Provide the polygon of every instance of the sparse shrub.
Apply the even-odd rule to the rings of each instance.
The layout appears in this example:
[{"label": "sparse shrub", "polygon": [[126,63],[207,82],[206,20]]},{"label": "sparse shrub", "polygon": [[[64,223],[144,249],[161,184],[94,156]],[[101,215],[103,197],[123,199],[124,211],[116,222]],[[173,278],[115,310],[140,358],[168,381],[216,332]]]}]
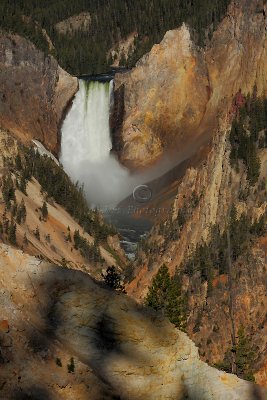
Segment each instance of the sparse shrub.
[{"label": "sparse shrub", "polygon": [[38,226],[37,226],[34,232],[35,237],[40,241],[40,234]]},{"label": "sparse shrub", "polygon": [[60,358],[57,357],[56,360],[56,365],[60,367],[62,367],[62,363]]},{"label": "sparse shrub", "polygon": [[104,283],[109,287],[115,290],[125,292],[125,290],[124,286],[121,281],[121,277],[119,273],[116,270],[114,266],[109,266],[107,269],[105,274],[102,274],[103,280],[104,278]]},{"label": "sparse shrub", "polygon": [[11,244],[16,245],[16,224],[15,224],[13,219],[12,218],[10,225],[9,224],[8,235],[8,239]]},{"label": "sparse shrub", "polygon": [[63,257],[61,261],[61,266],[66,268],[68,266],[67,261],[64,257]]},{"label": "sparse shrub", "polygon": [[46,221],[48,217],[48,212],[47,203],[45,202],[43,202],[43,204],[41,208],[41,212],[43,220]]},{"label": "sparse shrub", "polygon": [[67,366],[68,373],[74,373],[75,369],[74,359],[75,358],[71,357],[70,362]]},{"label": "sparse shrub", "polygon": [[26,247],[28,244],[28,239],[26,233],[24,233],[23,242],[23,243]]},{"label": "sparse shrub", "polygon": [[22,198],[20,205],[18,206],[16,220],[19,225],[26,222],[26,217],[27,213],[25,203],[23,199]]}]

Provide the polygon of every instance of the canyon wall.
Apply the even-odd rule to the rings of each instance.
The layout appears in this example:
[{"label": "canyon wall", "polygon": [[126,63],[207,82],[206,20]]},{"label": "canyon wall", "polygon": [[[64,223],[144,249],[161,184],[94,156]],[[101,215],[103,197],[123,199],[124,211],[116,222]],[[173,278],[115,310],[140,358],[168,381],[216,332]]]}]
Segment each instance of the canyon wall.
[{"label": "canyon wall", "polygon": [[[132,279],[127,288],[127,293],[142,302],[152,282],[161,265],[166,264],[172,275],[178,270],[183,277],[183,287],[188,297],[188,311],[187,328],[190,336],[200,349],[201,358],[211,364],[221,362],[231,345],[231,322],[229,316],[229,276],[218,273],[211,282],[212,290],[197,276],[183,275],[183,265],[190,257],[200,242],[210,240],[212,226],[217,225],[222,231],[228,222],[231,205],[236,204],[239,218],[242,212],[248,213],[256,221],[267,209],[265,185],[267,175],[266,148],[257,151],[261,164],[261,171],[258,184],[249,190],[243,165],[238,173],[231,167],[229,135],[233,115],[237,111],[236,94],[242,93],[241,97],[250,93],[261,97],[267,95],[267,27],[266,22],[267,4],[262,1],[237,0],[232,2],[225,17],[214,34],[208,47],[204,50],[198,49],[190,39],[190,32],[186,26],[166,33],[163,41],[142,58],[133,71],[115,76],[115,117],[118,125],[114,129],[114,148],[119,154],[122,163],[134,169],[147,167],[166,154],[178,163],[188,157],[186,164],[181,165],[181,170],[172,186],[167,187],[149,204],[144,205],[152,211],[167,208],[165,215],[153,218],[158,221],[144,247],[138,254]],[[266,295],[266,234],[253,242],[249,259],[244,254],[233,267],[233,303],[236,331],[243,326],[257,355],[253,368],[256,381],[266,386]],[[188,213],[186,222],[178,234],[174,230],[179,211],[186,208]],[[177,190],[174,201],[168,198],[168,192]],[[195,206],[191,206],[194,196],[200,202]]]},{"label": "canyon wall", "polygon": [[[146,167],[166,154],[178,163],[187,156],[186,165],[181,165],[181,172],[171,186],[165,188],[151,203],[145,205],[152,211],[167,208],[164,216],[153,217],[158,221],[144,247],[138,254],[132,279],[127,288],[127,293],[142,302],[160,266],[166,264],[172,276],[177,269],[183,278],[183,289],[188,297],[188,310],[187,327],[189,335],[199,347],[201,358],[212,365],[221,362],[231,345],[231,322],[229,316],[229,276],[217,274],[211,282],[212,290],[197,274],[193,276],[183,275],[183,265],[190,257],[199,243],[210,240],[211,227],[216,224],[222,231],[227,224],[231,205],[236,204],[238,217],[244,212],[252,216],[255,221],[266,211],[266,192],[261,182],[265,182],[267,174],[266,149],[261,149],[257,153],[261,163],[261,171],[258,184],[249,190],[243,165],[238,173],[231,167],[229,135],[230,127],[236,108],[236,93],[244,95],[255,93],[260,97],[267,94],[266,14],[267,10],[266,2],[240,0],[232,2],[225,17],[214,34],[208,47],[204,50],[198,49],[191,40],[187,26],[167,33],[160,44],[154,46],[151,52],[142,58],[134,69],[126,74],[115,75],[115,116],[119,123],[114,131],[114,143],[123,163],[134,169]],[[257,355],[253,369],[257,382],[266,385],[266,296],[266,234],[251,243],[251,254],[248,259],[244,254],[233,266],[233,305],[236,330],[244,326],[250,342]],[[179,210],[187,209],[187,219],[179,234],[173,228],[177,223]],[[175,200],[168,199],[168,191],[176,192]],[[197,205],[192,206],[193,198],[198,198]]]},{"label": "canyon wall", "polygon": [[[146,399],[157,400],[222,400],[265,400],[266,390],[208,366],[200,360],[195,346],[184,333],[177,330],[165,319],[139,306],[126,296],[98,286],[87,274],[55,266],[26,255],[8,246],[0,245],[0,309],[1,313],[0,328],[1,351],[0,356],[3,367],[0,379],[0,397],[7,399],[27,397],[42,399],[84,399],[101,400],[107,399],[140,400]],[[67,365],[73,365],[72,370]]]},{"label": "canyon wall", "polygon": [[[232,104],[233,97],[240,88],[244,94],[251,93],[256,84],[259,95],[266,94],[267,87],[266,20],[267,5],[260,1],[237,0],[232,2],[225,17],[214,34],[209,46],[206,50],[198,49],[191,40],[189,29],[184,25],[179,29],[167,32],[161,43],[153,47],[151,51],[141,59],[133,70],[125,74],[117,74],[115,78],[115,95],[121,101],[116,109],[117,126],[113,130],[115,150],[119,152],[121,162],[133,169],[145,167],[157,161],[167,151],[173,151],[173,156],[177,161],[182,153],[193,154],[196,150],[192,142],[198,148],[207,142],[218,127],[220,118],[228,114]],[[123,105],[121,99],[122,93],[124,97]]]},{"label": "canyon wall", "polygon": [[57,153],[60,148],[60,142],[59,129],[67,107],[76,92],[78,88],[78,81],[63,70],[52,56],[46,55],[37,49],[32,43],[17,35],[13,35],[0,32],[0,126],[13,132],[24,142],[33,139],[37,139],[43,143],[50,151]]},{"label": "canyon wall", "polygon": [[[163,222],[156,224],[147,240],[146,250],[140,251],[135,264],[134,278],[127,287],[127,293],[142,302],[153,280],[161,265],[166,264],[172,276],[176,271],[181,272],[183,289],[188,297],[187,329],[189,335],[199,348],[202,359],[212,364],[221,362],[231,345],[231,321],[229,317],[229,275],[216,272],[211,283],[212,288],[208,288],[207,281],[203,282],[198,273],[192,275],[184,274],[183,265],[189,260],[197,245],[202,241],[209,242],[212,234],[211,227],[216,225],[222,232],[228,223],[231,206],[235,204],[238,217],[244,212],[257,220],[267,211],[266,186],[261,182],[266,182],[267,170],[267,148],[257,151],[261,162],[261,170],[258,183],[249,189],[244,166],[240,165],[239,173],[231,167],[230,156],[229,130],[225,121],[225,127],[221,122],[221,128],[213,138],[213,142],[206,158],[197,166],[188,168],[185,174],[177,183],[177,193]],[[267,324],[265,312],[267,306],[265,293],[267,285],[266,274],[267,259],[266,254],[266,236],[264,234],[252,243],[249,256],[245,252],[233,265],[233,280],[232,285],[234,317],[237,331],[243,326],[257,355],[253,368],[257,382],[266,385],[266,334]],[[177,225],[179,211],[187,209],[186,220],[178,235],[170,234]],[[194,204],[193,198],[198,199]]]},{"label": "canyon wall", "polygon": [[[21,179],[21,174],[23,170],[23,163],[16,164],[15,160],[22,159],[24,155],[21,149],[21,143],[14,136],[0,128],[0,242],[10,243],[8,231],[10,221],[16,221],[15,236],[15,245],[28,254],[42,258],[59,265],[63,264],[71,268],[85,271],[93,277],[100,279],[102,270],[106,270],[107,266],[116,266],[119,270],[125,266],[127,262],[123,251],[121,247],[118,235],[108,236],[98,247],[102,260],[97,262],[87,253],[81,253],[74,243],[74,235],[78,230],[85,241],[91,245],[95,242],[96,235],[94,231],[85,232],[83,228],[65,204],[58,204],[52,197],[48,197],[47,193],[38,180],[33,177],[27,182],[25,190],[17,184],[14,192],[15,200],[12,207],[8,207],[4,193],[4,180],[7,176],[11,177],[13,184]],[[25,220],[19,218],[16,211],[22,202],[25,207]],[[55,162],[44,167],[46,175],[50,173],[49,169],[59,169]],[[43,219],[41,210],[45,201],[48,213],[47,217]],[[102,216],[98,222],[99,228],[102,223]],[[56,185],[61,185],[59,177]],[[35,235],[38,228],[38,236]]]}]

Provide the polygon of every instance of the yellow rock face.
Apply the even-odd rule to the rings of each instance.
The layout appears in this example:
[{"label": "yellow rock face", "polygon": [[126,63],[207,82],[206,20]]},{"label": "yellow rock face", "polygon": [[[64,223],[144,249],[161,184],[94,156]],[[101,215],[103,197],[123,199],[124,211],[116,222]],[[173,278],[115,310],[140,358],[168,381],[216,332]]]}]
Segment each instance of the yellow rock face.
[{"label": "yellow rock face", "polygon": [[222,22],[215,33],[208,49],[204,50],[197,49],[191,40],[188,28],[184,25],[179,29],[167,32],[161,43],[153,47],[151,51],[140,60],[131,72],[117,75],[115,79],[115,91],[124,88],[124,115],[120,135],[122,146],[120,153],[120,158],[123,163],[133,168],[145,167],[158,160],[164,152],[171,149],[177,156],[190,148],[197,138],[201,145],[211,138],[212,134],[220,123],[219,119],[227,116],[231,108],[233,97],[240,89],[245,93],[252,92],[255,84],[260,95],[266,93],[267,85],[266,22],[263,11],[259,12],[259,6],[258,1],[254,0],[248,3],[244,0],[239,0],[229,8],[228,14]]},{"label": "yellow rock face", "polygon": [[125,85],[125,106],[126,111],[122,133],[124,145],[121,157],[122,161],[134,167],[145,166],[157,160],[168,146],[175,140],[183,137],[186,130],[189,136],[199,125],[208,99],[208,92],[206,88],[208,84],[207,75],[203,61],[203,54],[193,49],[188,29],[184,26],[178,30],[167,32],[161,44],[153,47],[150,53],[140,60],[136,68],[129,74],[118,76],[116,80],[116,86]]}]

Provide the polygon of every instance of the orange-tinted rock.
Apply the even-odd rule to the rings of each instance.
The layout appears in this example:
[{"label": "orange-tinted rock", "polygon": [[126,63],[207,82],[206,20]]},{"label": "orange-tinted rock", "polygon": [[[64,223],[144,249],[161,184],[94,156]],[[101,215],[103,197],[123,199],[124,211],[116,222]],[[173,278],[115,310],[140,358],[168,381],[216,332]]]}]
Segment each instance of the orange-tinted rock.
[{"label": "orange-tinted rock", "polygon": [[119,126],[114,131],[114,148],[118,150],[121,161],[133,169],[147,166],[160,159],[165,152],[176,149],[176,159],[187,151],[192,154],[211,137],[220,122],[219,119],[227,115],[232,106],[234,96],[240,91],[245,94],[252,93],[255,84],[260,95],[266,93],[267,87],[267,46],[265,13],[258,0],[239,0],[232,3],[226,16],[215,33],[208,49],[200,50],[192,43],[188,27],[184,25],[179,29],[167,32],[163,40],[138,62],[136,67],[128,73],[115,75],[115,101],[117,92],[124,93],[124,99]]},{"label": "orange-tinted rock", "polygon": [[152,48],[151,52],[142,58],[131,72],[115,76],[115,91],[119,91],[124,85],[124,101],[125,111],[123,125],[121,131],[122,150],[120,154],[121,161],[129,166],[134,168],[146,166],[157,160],[162,155],[164,148],[179,142],[180,144],[194,135],[202,119],[209,96],[209,85],[203,52],[197,50],[191,42],[189,30],[184,24],[180,29],[167,32],[162,42]]},{"label": "orange-tinted rock", "polygon": [[7,333],[9,332],[9,324],[7,320],[0,320],[0,332]]},{"label": "orange-tinted rock", "polygon": [[262,367],[255,375],[256,383],[262,386],[267,387],[267,361]]},{"label": "orange-tinted rock", "polygon": [[[266,195],[261,193],[257,185],[246,200],[240,199],[239,195],[247,186],[244,168],[240,163],[240,174],[231,168],[230,159],[229,130],[226,128],[213,137],[213,144],[207,157],[200,165],[188,168],[184,176],[177,184],[177,194],[170,208],[172,212],[171,217],[173,221],[177,221],[178,211],[185,206],[190,206],[190,198],[193,190],[199,199],[199,204],[190,212],[178,238],[170,241],[168,235],[160,234],[156,226],[148,242],[148,249],[153,249],[152,253],[138,254],[134,275],[135,279],[127,286],[127,294],[142,302],[152,281],[160,266],[166,264],[173,275],[178,267],[181,273],[183,287],[188,296],[188,312],[187,331],[190,337],[199,347],[202,359],[213,365],[222,362],[227,351],[231,346],[231,322],[229,316],[229,288],[228,265],[225,261],[223,276],[214,265],[214,278],[208,292],[207,282],[201,282],[199,275],[183,275],[183,264],[187,262],[197,244],[203,240],[209,242],[211,235],[211,226],[216,225],[222,230],[227,222],[228,211],[232,204],[236,204],[238,219],[243,212],[258,220],[267,208]],[[267,323],[266,318],[267,300],[266,296],[267,278],[266,272],[267,258],[267,238],[263,236],[257,240],[251,242],[249,257],[246,251],[241,256],[232,266],[233,270],[232,288],[235,325],[237,334],[239,328],[243,326],[251,347],[256,355],[252,367],[257,383],[266,385],[266,367]],[[261,163],[261,172],[258,182],[266,178],[267,156],[267,150],[263,149],[258,152]],[[161,242],[165,241],[162,247]]]}]

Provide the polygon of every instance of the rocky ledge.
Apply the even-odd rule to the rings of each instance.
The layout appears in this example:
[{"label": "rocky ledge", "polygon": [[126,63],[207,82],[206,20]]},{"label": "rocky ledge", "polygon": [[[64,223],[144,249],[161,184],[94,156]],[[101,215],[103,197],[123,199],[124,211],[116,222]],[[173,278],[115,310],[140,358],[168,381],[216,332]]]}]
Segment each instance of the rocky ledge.
[{"label": "rocky ledge", "polygon": [[9,399],[21,398],[56,399],[87,399],[170,400],[241,400],[266,399],[267,392],[258,386],[210,367],[199,359],[198,350],[190,339],[166,320],[152,312],[139,306],[125,295],[116,293],[97,284],[86,274],[49,264],[24,254],[20,251],[1,245],[0,250],[0,324],[1,356],[0,398]]}]

